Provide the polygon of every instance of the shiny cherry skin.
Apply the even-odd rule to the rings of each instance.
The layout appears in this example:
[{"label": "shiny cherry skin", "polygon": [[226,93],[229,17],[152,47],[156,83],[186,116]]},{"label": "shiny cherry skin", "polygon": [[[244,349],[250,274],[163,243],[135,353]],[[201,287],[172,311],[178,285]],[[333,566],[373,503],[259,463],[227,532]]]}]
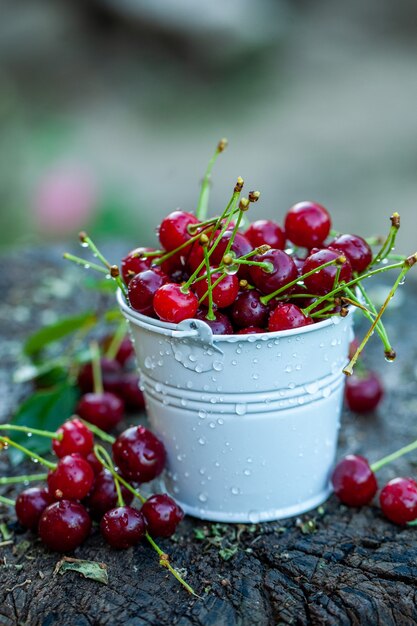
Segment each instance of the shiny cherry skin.
[{"label": "shiny cherry skin", "polygon": [[38,526],[39,520],[45,508],[52,503],[54,499],[47,489],[38,487],[30,487],[21,492],[16,498],[15,507],[16,515],[17,519],[21,525],[33,531],[36,531]]},{"label": "shiny cherry skin", "polygon": [[384,391],[382,384],[379,378],[374,372],[369,371],[363,375],[358,375],[354,374],[346,378],[345,395],[346,403],[350,410],[359,413],[363,413],[370,412],[376,409],[383,397]]},{"label": "shiny cherry skin", "polygon": [[258,266],[250,266],[250,275],[254,285],[264,294],[270,294],[284,286],[288,283],[298,278],[298,273],[297,268],[291,256],[281,250],[271,249],[263,254],[254,256],[253,261],[267,263],[271,264],[271,271]]},{"label": "shiny cherry skin", "polygon": [[129,428],[118,436],[112,447],[114,460],[120,471],[121,475],[128,480],[143,483],[152,480],[162,472],[165,466],[166,458],[166,453],[164,445],[156,436],[143,426],[135,426]]},{"label": "shiny cherry skin", "polygon": [[346,256],[350,263],[353,271],[360,273],[364,271],[368,267],[372,260],[373,256],[372,251],[368,243],[361,236],[346,234],[342,234],[335,238],[328,246],[329,248],[339,250]]},{"label": "shiny cherry skin", "polygon": [[148,531],[152,537],[169,537],[173,535],[178,525],[184,517],[184,512],[181,508],[171,497],[166,494],[156,494],[149,497],[142,506],[141,511],[146,519]]},{"label": "shiny cherry skin", "polygon": [[[239,292],[239,280],[237,275],[225,275],[216,286],[212,290],[212,296],[214,305],[221,309],[226,308],[233,304]],[[208,290],[208,282],[206,278],[197,282],[192,286],[199,300],[200,301]],[[213,285],[223,274],[219,272],[211,274],[211,284]],[[201,303],[206,307],[209,303],[208,294]]]},{"label": "shiny cherry skin", "polygon": [[381,491],[379,499],[383,514],[391,521],[399,525],[404,525],[408,522],[414,521],[417,517],[417,482],[411,478],[399,477],[393,479],[387,483]]},{"label": "shiny cherry skin", "polygon": [[62,435],[62,440],[54,439],[52,442],[52,447],[57,457],[61,458],[72,453],[78,453],[85,457],[93,450],[94,440],[93,434],[89,428],[75,416],[74,418],[65,422],[57,431],[58,434]]},{"label": "shiny cherry skin", "polygon": [[[123,372],[122,368],[119,362],[113,359],[109,359],[104,357],[100,359],[100,363],[104,390],[110,392],[117,393],[118,386]],[[83,394],[93,391],[94,387],[92,364],[89,362],[82,367],[78,375],[77,383]]]},{"label": "shiny cherry skin", "polygon": [[156,292],[153,301],[153,306],[156,313],[161,320],[172,323],[178,323],[186,319],[193,318],[198,308],[198,300],[195,294],[190,290],[185,294],[181,289],[181,285],[174,283],[166,283],[159,288]]},{"label": "shiny cherry skin", "polygon": [[[98,520],[109,510],[116,507],[118,502],[117,493],[113,476],[107,469],[102,468],[99,474],[96,475],[93,488],[83,502],[93,519]],[[125,504],[130,504],[133,499],[133,495],[128,489],[121,485],[122,496]]]},{"label": "shiny cherry skin", "polygon": [[268,323],[268,328],[269,332],[288,330],[310,325],[314,323],[311,317],[306,316],[298,306],[289,302],[285,303],[283,302],[277,305],[273,310],[270,315]]},{"label": "shiny cherry skin", "polygon": [[47,547],[54,551],[61,552],[71,552],[85,541],[85,539],[89,536],[91,528],[91,520],[84,506],[80,503],[68,500],[62,500],[52,504],[45,508],[40,518],[38,528],[38,533],[41,540]]},{"label": "shiny cherry skin", "polygon": [[[116,354],[114,358],[122,367],[126,365],[134,356],[134,347],[132,342],[130,338],[126,335],[122,340],[120,344]],[[113,339],[113,335],[107,335],[102,341],[103,352],[106,353],[111,344]]]},{"label": "shiny cherry skin", "polygon": [[283,229],[275,222],[271,220],[257,220],[251,224],[245,232],[244,235],[255,249],[256,248],[262,245],[266,244],[274,248],[283,250],[285,247],[286,238]]},{"label": "shiny cherry skin", "polygon": [[[107,432],[113,429],[123,418],[125,409],[123,400],[119,396],[106,391],[102,393],[88,393],[82,396],[77,405],[76,412],[81,418],[85,420]],[[120,383],[118,389],[120,388]]]},{"label": "shiny cherry skin", "polygon": [[[240,257],[245,255],[252,251],[253,247],[245,236],[238,232],[237,232],[231,245],[230,252],[236,257]],[[232,230],[226,230],[220,241],[213,252],[210,257],[210,261],[213,265],[217,266],[221,264],[224,255],[230,239],[232,236]],[[239,268],[238,274],[239,278],[243,278],[247,279],[249,276],[249,271],[247,265],[242,264]]]},{"label": "shiny cherry skin", "polygon": [[103,467],[93,451],[92,451],[85,457],[88,462],[93,470],[94,476],[97,476],[103,469]]},{"label": "shiny cherry skin", "polygon": [[[304,279],[305,284],[309,293],[320,295],[324,295],[332,291],[337,271],[336,263],[322,269]],[[325,249],[320,249],[306,258],[303,267],[303,273],[307,273],[328,262],[341,257],[341,253],[335,250]],[[348,282],[352,277],[352,268],[346,256],[345,261],[341,266],[339,278],[339,282]]]},{"label": "shiny cherry skin", "polygon": [[137,545],[145,535],[146,531],[146,523],[143,514],[138,510],[128,506],[121,506],[108,511],[104,514],[100,524],[100,530],[105,541],[112,547],[116,549],[125,549]]},{"label": "shiny cherry skin", "polygon": [[146,252],[154,252],[154,248],[139,247],[129,252],[121,261],[121,271],[124,282],[128,285],[131,279],[138,273],[150,268],[152,261],[154,257],[147,257],[142,254]]},{"label": "shiny cherry skin", "polygon": [[87,496],[93,486],[94,480],[94,473],[92,468],[86,459],[77,454],[72,454],[63,457],[59,460],[56,468],[49,472],[47,480],[49,493],[56,499],[81,500]]},{"label": "shiny cherry skin", "polygon": [[133,277],[130,281],[128,287],[128,294],[129,302],[132,308],[144,315],[154,317],[155,315],[153,304],[154,295],[161,286],[168,282],[168,276],[161,270],[155,267],[142,272]]},{"label": "shiny cherry skin", "polygon": [[265,329],[260,328],[255,326],[250,326],[248,327],[239,329],[236,334],[242,335],[249,334],[257,334],[265,332]]},{"label": "shiny cherry skin", "polygon": [[124,374],[119,386],[118,394],[122,399],[128,409],[139,411],[143,411],[145,408],[145,402],[143,393],[139,387],[139,383],[140,383],[138,375],[134,372],[128,372]]},{"label": "shiny cherry skin", "polygon": [[284,229],[288,238],[297,246],[305,247],[310,249],[316,246],[321,246],[329,234],[331,226],[331,219],[327,210],[321,204],[305,201],[296,204],[290,208],[285,217]]},{"label": "shiny cherry skin", "polygon": [[193,236],[188,232],[188,226],[192,224],[197,224],[199,221],[195,215],[182,211],[177,210],[172,212],[166,217],[162,221],[159,228],[159,239],[162,246],[166,251],[171,251],[182,245]]},{"label": "shiny cherry skin", "polygon": [[208,310],[203,307],[201,307],[195,315],[195,318],[203,321],[210,326],[212,331],[213,335],[226,335],[233,334],[233,327],[227,315],[219,311],[214,311],[215,320],[207,319]]},{"label": "shiny cherry skin", "polygon": [[369,503],[375,495],[378,487],[375,475],[368,462],[364,457],[357,455],[348,455],[337,464],[332,475],[331,480],[335,494],[341,502],[349,506],[356,507],[362,506]]},{"label": "shiny cherry skin", "polygon": [[230,310],[230,315],[234,324],[238,327],[242,328],[246,328],[250,326],[256,326],[262,328],[266,326],[269,314],[269,309],[267,305],[263,304],[261,300],[262,294],[256,289],[244,290],[239,294]]}]

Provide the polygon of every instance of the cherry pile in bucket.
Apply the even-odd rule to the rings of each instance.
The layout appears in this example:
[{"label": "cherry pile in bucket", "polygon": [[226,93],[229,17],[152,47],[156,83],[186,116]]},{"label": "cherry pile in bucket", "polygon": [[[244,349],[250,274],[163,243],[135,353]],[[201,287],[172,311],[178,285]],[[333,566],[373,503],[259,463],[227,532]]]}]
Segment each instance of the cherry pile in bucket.
[{"label": "cherry pile in bucket", "polygon": [[[137,488],[138,484],[148,483],[160,475],[165,466],[166,452],[163,443],[149,430],[143,426],[131,426],[115,438],[94,425],[86,423],[77,415],[63,424],[56,432],[52,432],[11,424],[0,425],[0,431],[25,432],[29,435],[38,435],[52,439],[52,450],[57,458],[56,462],[45,459],[7,436],[0,436],[0,448],[16,447],[49,471],[45,474],[37,474],[0,478],[0,485],[14,485],[20,483],[36,482],[37,486],[24,489],[14,501],[1,495],[0,502],[15,507],[16,517],[21,526],[35,532],[50,551],[71,552],[83,543],[90,534],[93,523],[97,523],[104,541],[114,549],[126,549],[146,539],[159,555],[161,565],[166,566],[190,593],[195,593],[175,568],[170,564],[168,555],[155,543],[155,538],[172,536],[184,515],[180,506],[166,493],[158,493],[145,498]],[[111,446],[111,455],[101,443],[95,443],[95,436]],[[132,501],[139,503],[139,507],[133,505]]]},{"label": "cherry pile in bucket", "polygon": [[[221,139],[205,173],[195,212],[176,210],[169,213],[157,227],[158,243],[153,247],[140,245],[124,255],[120,267],[110,264],[86,232],[79,233],[82,246],[88,247],[101,264],[92,263],[71,254],[63,255],[69,260],[107,274],[116,280],[129,306],[139,314],[173,324],[192,318],[202,320],[210,326],[214,335],[247,334],[283,331],[306,327],[336,316],[345,316],[353,308],[359,309],[371,326],[343,372],[349,375],[370,336],[376,331],[383,344],[386,360],[394,360],[395,354],[381,318],[396,290],[417,260],[417,253],[409,256],[394,254],[395,241],[400,224],[399,214],[391,215],[391,226],[386,238],[368,238],[355,234],[341,233],[333,229],[331,216],[327,209],[317,202],[304,201],[295,204],[279,220],[263,219],[254,213],[253,205],[259,201],[260,191],[250,191],[243,197],[244,180],[238,177],[223,213],[212,217],[207,216],[211,172],[218,155],[223,152],[228,142]],[[398,275],[379,311],[374,305],[365,286],[366,279],[391,270],[398,270]]]}]

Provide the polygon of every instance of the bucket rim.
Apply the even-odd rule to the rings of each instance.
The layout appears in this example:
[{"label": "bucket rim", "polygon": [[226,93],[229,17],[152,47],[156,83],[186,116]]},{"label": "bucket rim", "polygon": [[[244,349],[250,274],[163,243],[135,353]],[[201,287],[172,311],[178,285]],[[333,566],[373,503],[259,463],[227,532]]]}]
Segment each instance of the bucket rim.
[{"label": "bucket rim", "polygon": [[[308,333],[317,332],[328,327],[340,324],[344,318],[335,315],[327,319],[305,326],[293,329],[274,331],[266,331],[261,333],[235,334],[237,333],[225,335],[212,334],[213,340],[220,341],[249,341],[253,342],[304,334]],[[119,288],[116,295],[119,306],[125,316],[133,322],[139,325],[145,325],[154,327],[155,332],[162,331],[179,331],[178,324],[169,323],[164,321],[146,316],[136,311],[128,305],[120,288]],[[348,314],[346,317],[351,317],[353,313],[352,307],[348,307]],[[203,320],[197,320],[201,323]],[[208,323],[206,327],[210,328]]]}]

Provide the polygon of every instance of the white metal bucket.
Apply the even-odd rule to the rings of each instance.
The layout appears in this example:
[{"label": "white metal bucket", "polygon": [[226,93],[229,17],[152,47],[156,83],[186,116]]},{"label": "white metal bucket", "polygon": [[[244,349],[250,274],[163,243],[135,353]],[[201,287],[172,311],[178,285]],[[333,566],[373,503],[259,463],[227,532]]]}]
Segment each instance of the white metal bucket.
[{"label": "white metal bucket", "polygon": [[347,361],[348,348],[352,335],[352,313],[345,318],[335,317],[300,329],[249,335],[213,335],[209,326],[200,320],[186,320],[175,326],[141,315],[128,307],[119,292],[119,305],[129,324],[134,344],[151,427],[164,442],[169,457],[164,486],[188,514],[211,521],[254,523],[298,515],[320,505],[330,494],[329,474],[335,459],[344,383],[343,368]]}]

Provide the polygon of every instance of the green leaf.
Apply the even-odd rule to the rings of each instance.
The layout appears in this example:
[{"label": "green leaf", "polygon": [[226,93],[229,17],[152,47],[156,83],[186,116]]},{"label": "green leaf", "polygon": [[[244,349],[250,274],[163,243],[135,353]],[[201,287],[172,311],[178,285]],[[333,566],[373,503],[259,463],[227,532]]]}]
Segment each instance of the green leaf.
[{"label": "green leaf", "polygon": [[239,549],[237,545],[232,545],[234,546],[222,548],[219,552],[219,556],[225,561],[227,561],[231,559],[238,551],[238,549]]},{"label": "green leaf", "polygon": [[[31,395],[19,408],[10,423],[18,425],[24,425],[29,427],[52,431],[56,430],[62,423],[73,415],[79,395],[78,389],[68,383],[64,383],[51,389],[38,391]],[[14,432],[11,438],[27,448],[41,455],[51,450],[51,442],[49,438],[33,435],[29,437],[24,433]],[[10,446],[8,452],[12,465],[18,465],[25,457],[24,453]]]},{"label": "green leaf", "polygon": [[34,355],[47,345],[61,339],[75,331],[95,324],[97,320],[95,315],[90,311],[83,314],[62,318],[57,322],[47,326],[41,329],[30,336],[25,343],[23,349],[25,354],[29,356]]},{"label": "green leaf", "polygon": [[64,574],[68,571],[73,571],[77,572],[84,577],[91,579],[103,584],[108,584],[108,574],[106,563],[77,559],[69,557],[63,557],[57,564],[54,571],[54,574]]}]

